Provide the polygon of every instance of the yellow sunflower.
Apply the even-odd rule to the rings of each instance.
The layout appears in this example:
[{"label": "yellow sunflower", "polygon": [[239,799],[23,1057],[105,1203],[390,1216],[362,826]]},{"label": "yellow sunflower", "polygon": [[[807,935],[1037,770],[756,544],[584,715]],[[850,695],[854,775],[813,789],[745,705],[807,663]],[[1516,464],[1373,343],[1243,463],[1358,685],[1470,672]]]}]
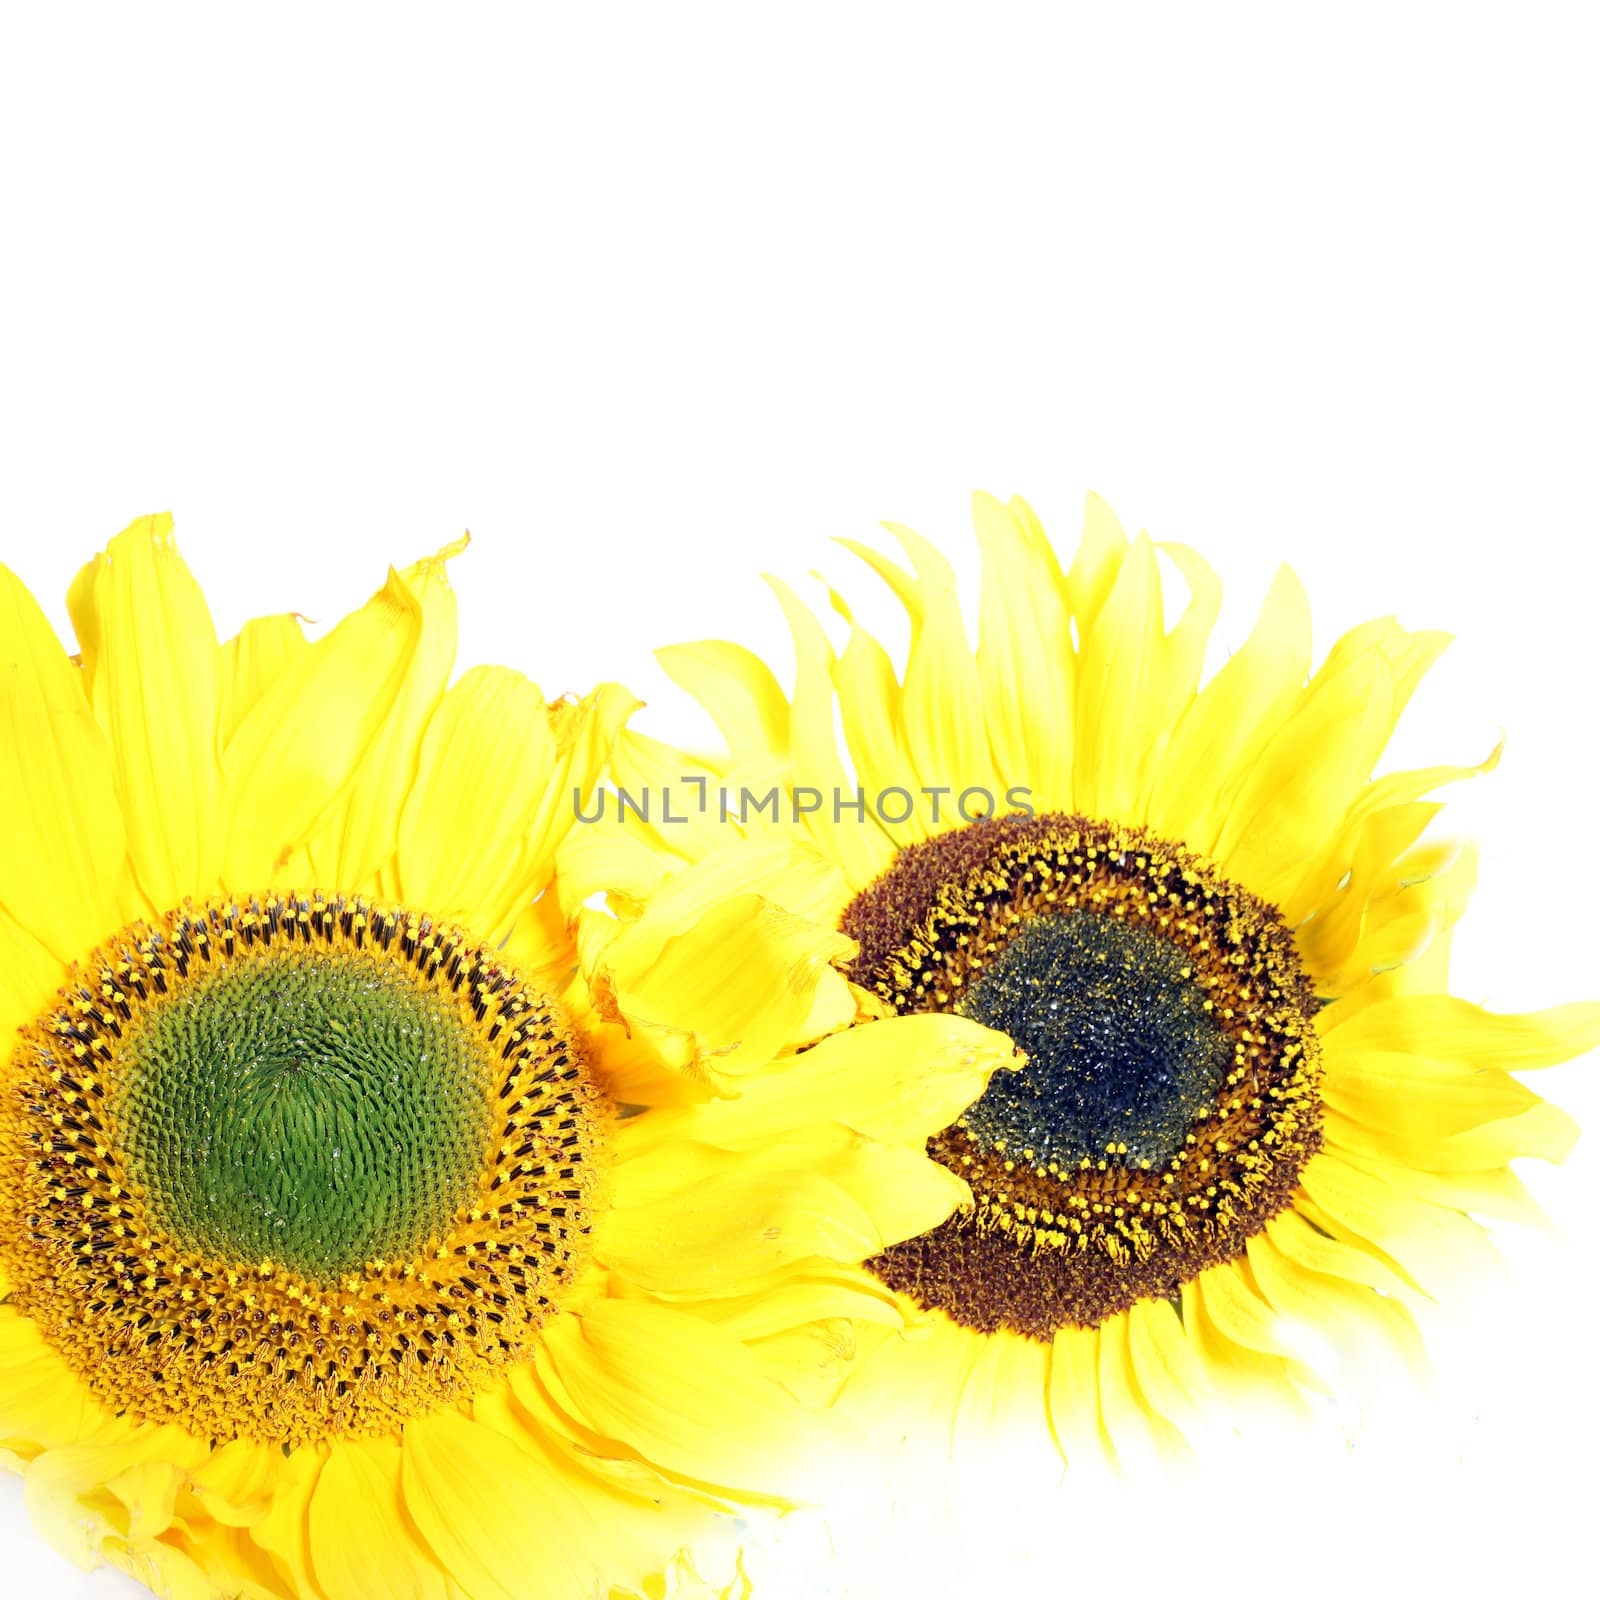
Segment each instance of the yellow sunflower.
[{"label": "yellow sunflower", "polygon": [[929,543],[895,526],[911,569],[849,544],[887,584],[910,620],[904,669],[833,593],[849,636],[837,652],[816,617],[780,583],[798,659],[792,698],[754,654],[723,641],[673,647],[659,659],[719,724],[728,752],[701,761],[629,731],[615,745],[611,827],[578,828],[563,844],[563,889],[574,899],[610,889],[615,914],[720,860],[726,881],[849,937],[841,961],[875,1033],[915,1014],[958,1014],[1005,1033],[1027,1055],[930,1141],[932,1156],[971,1185],[972,1201],[941,1225],[878,1254],[854,1279],[863,1294],[889,1295],[903,1316],[865,1334],[839,1403],[872,1436],[959,1444],[999,1432],[1060,1468],[1162,1457],[1258,1401],[1282,1410],[1310,1390],[1420,1355],[1414,1309],[1449,1293],[1488,1248],[1477,1216],[1528,1218],[1534,1209],[1508,1163],[1523,1154],[1562,1160],[1574,1128],[1512,1073],[1569,1059],[1600,1039],[1600,1005],[1497,1016],[1447,992],[1447,946],[1474,876],[1471,851],[1423,839],[1437,787],[1494,765],[1372,774],[1405,704],[1448,638],[1376,620],[1343,635],[1313,673],[1307,601],[1290,571],[1278,572],[1250,637],[1206,683],[1200,680],[1221,586],[1192,549],[1159,547],[1188,585],[1188,608],[1167,626],[1156,545],[1126,538],[1105,504],[1091,497],[1083,540],[1065,571],[1027,504],[976,498],[983,576],[978,650],[968,648],[953,570]]},{"label": "yellow sunflower", "polygon": [[[684,889],[646,905],[595,1000],[568,982],[579,957],[547,890],[555,853],[633,702],[614,685],[554,706],[515,672],[478,667],[451,684],[456,619],[442,554],[390,575],[375,597],[313,643],[292,616],[258,618],[223,646],[163,517],[139,520],[85,568],[68,597],[82,656],[68,657],[28,592],[0,567],[0,778],[9,806],[0,853],[0,1458],[25,1475],[27,1503],[45,1534],[84,1566],[109,1560],[165,1595],[518,1600],[745,1592],[744,1579],[693,1559],[729,1504],[783,1505],[816,1489],[816,1434],[797,1398],[828,1363],[836,1274],[943,1219],[967,1192],[922,1150],[1010,1051],[962,1018],[905,1018],[908,1043],[931,1076],[915,1103],[861,1055],[836,935],[755,900],[703,902]],[[683,979],[739,965],[744,986]],[[738,1098],[710,1103],[713,1076]]]}]

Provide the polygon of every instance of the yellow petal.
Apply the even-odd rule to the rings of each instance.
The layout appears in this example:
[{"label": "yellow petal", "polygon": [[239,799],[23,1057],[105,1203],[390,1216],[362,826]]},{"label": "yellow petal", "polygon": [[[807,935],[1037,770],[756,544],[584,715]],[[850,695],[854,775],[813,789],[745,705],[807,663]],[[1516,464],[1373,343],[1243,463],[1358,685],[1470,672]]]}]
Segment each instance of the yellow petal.
[{"label": "yellow petal", "polygon": [[239,1438],[219,1445],[191,1472],[189,1493],[208,1518],[227,1527],[251,1528],[269,1511],[279,1470],[284,1460],[280,1446]]},{"label": "yellow petal", "polygon": [[1069,613],[1077,622],[1081,635],[1098,615],[1111,592],[1128,549],[1127,539],[1108,503],[1100,496],[1091,492],[1086,497],[1083,533],[1070,568],[1063,582]]},{"label": "yellow petal", "polygon": [[1450,635],[1436,631],[1411,632],[1400,627],[1391,616],[1357,625],[1340,638],[1329,652],[1325,670],[1336,671],[1365,652],[1376,649],[1382,651],[1390,662],[1396,697],[1396,716],[1405,707],[1422,677],[1452,641]]},{"label": "yellow petal", "polygon": [[[856,1263],[875,1254],[888,1243],[865,1203],[849,1191],[857,1172],[840,1161],[802,1167],[780,1155],[761,1157],[720,1152],[691,1167],[697,1152],[691,1147],[672,1159],[670,1152],[636,1162],[624,1190],[597,1226],[596,1252],[607,1265],[641,1287],[658,1293],[727,1293],[756,1277],[820,1258]],[[913,1172],[892,1174],[904,1183],[925,1179],[934,1194],[918,1219],[936,1226],[965,1196],[965,1185],[919,1156]],[[897,1197],[900,1206],[921,1200],[921,1190]]]},{"label": "yellow petal", "polygon": [[990,496],[979,494],[973,500],[974,521],[982,551],[983,571],[978,664],[991,744],[1003,783],[1030,788],[1035,808],[1071,811],[1076,677],[1068,614],[1052,553],[1034,544],[1018,507],[1007,508]]},{"label": "yellow petal", "polygon": [[[416,773],[422,735],[448,683],[456,648],[456,601],[446,575],[446,562],[465,546],[466,538],[390,577],[390,586],[400,591],[396,601],[416,617],[415,642],[397,683],[388,713],[377,723],[350,780],[316,828],[310,845],[314,857],[337,885],[366,886],[391,863],[395,848],[396,821]],[[384,890],[394,887],[391,878],[382,880]]]},{"label": "yellow petal", "polygon": [[1319,849],[1369,775],[1392,730],[1396,713],[1394,688],[1388,662],[1380,652],[1370,650],[1340,670],[1320,672],[1280,730],[1270,740],[1236,795],[1215,846],[1215,857],[1226,873],[1272,903],[1281,903],[1300,878],[1307,857]]},{"label": "yellow petal", "polygon": [[[851,627],[849,639],[833,670],[843,730],[859,782],[868,794],[866,821],[859,825],[881,830],[900,847],[928,835],[927,797],[913,793],[913,808],[896,796],[881,804],[879,798],[892,788],[916,789],[916,767],[904,726],[902,690],[887,650],[858,623],[844,599],[830,587],[831,603]],[[954,797],[945,802],[946,811],[954,805]]]},{"label": "yellow petal", "polygon": [[1257,1352],[1270,1357],[1289,1358],[1295,1353],[1285,1340],[1277,1317],[1270,1307],[1246,1282],[1236,1262],[1228,1262],[1204,1272],[1194,1281],[1196,1293],[1213,1325],[1230,1342],[1244,1350]]},{"label": "yellow petal", "polygon": [[1159,654],[1159,682],[1161,701],[1154,721],[1163,732],[1163,749],[1175,726],[1192,701],[1205,660],[1211,634],[1221,608],[1222,586],[1213,569],[1195,550],[1179,543],[1163,542],[1157,548],[1179,569],[1191,596],[1182,615],[1164,639]]},{"label": "yellow petal", "polygon": [[[349,806],[339,806],[402,695],[421,632],[421,609],[411,588],[392,572],[387,585],[366,605],[292,660],[289,670],[266,687],[239,725],[222,755],[228,828],[223,881],[243,891],[265,886],[287,865],[291,852],[324,818],[349,816]],[[362,794],[371,794],[373,778],[362,780]]]},{"label": "yellow petal", "polygon": [[821,1261],[763,1280],[747,1292],[695,1302],[695,1314],[715,1323],[744,1344],[788,1332],[819,1321],[849,1320],[852,1324],[869,1323],[898,1330],[904,1326],[904,1314],[895,1294],[869,1271],[854,1265]]},{"label": "yellow petal", "polygon": [[1053,1430],[1070,1472],[1108,1468],[1113,1459],[1110,1442],[1102,1427],[1099,1370],[1100,1329],[1066,1328],[1057,1333],[1053,1341],[1049,1382],[1049,1406]]},{"label": "yellow petal", "polygon": [[[1403,996],[1419,997],[1442,993],[1448,988],[1450,947],[1453,930],[1465,911],[1476,885],[1477,853],[1475,846],[1444,840],[1412,850],[1395,863],[1374,891],[1365,912],[1361,938],[1345,965],[1329,982],[1338,984],[1323,991],[1337,996],[1337,1002],[1319,1014],[1318,1025],[1325,1033],[1345,1023],[1363,1009]],[[1399,965],[1378,966],[1377,958],[1398,939],[1404,943],[1424,919],[1433,928],[1425,946],[1410,953]]]},{"label": "yellow petal", "polygon": [[110,1422],[110,1414],[96,1401],[74,1371],[44,1339],[34,1321],[0,1301],[0,1448],[29,1460],[41,1450],[79,1442]]},{"label": "yellow petal", "polygon": [[168,1538],[126,1539],[114,1537],[105,1544],[104,1553],[109,1564],[125,1573],[136,1582],[167,1600],[214,1600],[216,1589],[203,1566],[183,1550],[178,1549]]},{"label": "yellow petal", "polygon": [[[682,1070],[707,1080],[746,1073],[794,1043],[802,1042],[821,986],[843,991],[845,982],[829,965],[853,948],[842,937],[776,908],[754,894],[715,903],[689,922],[667,912],[665,894],[650,915],[619,935],[606,949],[594,981],[607,1020],[623,1020]],[[673,912],[690,901],[695,889],[692,874],[686,872],[673,886]]]},{"label": "yellow petal", "polygon": [[1158,678],[1160,653],[1164,637],[1159,574],[1152,542],[1142,534],[1122,561],[1113,588],[1092,622],[1081,631],[1078,661],[1075,756],[1073,790],[1076,804],[1089,816],[1113,817],[1134,815],[1146,766],[1161,733]]},{"label": "yellow petal", "polygon": [[0,791],[7,799],[6,823],[0,830],[0,904],[64,965],[77,961],[124,922],[122,893],[127,876],[125,824],[116,798],[111,750],[86,701],[79,678],[28,590],[6,569],[0,566]]},{"label": "yellow petal", "polygon": [[[1253,1276],[1265,1298],[1282,1318],[1295,1326],[1305,1347],[1324,1344],[1331,1359],[1327,1365],[1353,1368],[1358,1377],[1396,1358],[1415,1376],[1427,1371],[1426,1355],[1417,1327],[1406,1306],[1344,1276],[1319,1273],[1277,1248],[1277,1235],[1258,1234],[1249,1241],[1247,1252]],[[1302,1219],[1296,1219],[1300,1228],[1310,1232]]]},{"label": "yellow petal", "polygon": [[[886,1327],[857,1327],[858,1351],[848,1380],[838,1397],[836,1414],[864,1440],[891,1453],[892,1470],[909,1478],[913,1487],[927,1477],[935,1480],[961,1464],[951,1459],[954,1400],[969,1343],[976,1336],[941,1317],[916,1319],[904,1334]],[[845,1472],[855,1465],[875,1474],[881,1470],[877,1458],[863,1453],[853,1464],[848,1456],[840,1457]],[[909,1316],[917,1318],[916,1310],[902,1300]],[[881,1481],[875,1477],[869,1487],[881,1491]]]},{"label": "yellow petal", "polygon": [[1334,1235],[1375,1246],[1409,1283],[1430,1295],[1445,1297],[1493,1268],[1494,1258],[1481,1228],[1457,1212],[1419,1199],[1406,1188],[1364,1169],[1353,1157],[1327,1147],[1311,1159],[1301,1177],[1301,1188],[1320,1213],[1330,1221]]},{"label": "yellow petal", "polygon": [[1311,651],[1309,604],[1295,575],[1286,566],[1278,570],[1250,637],[1185,709],[1156,771],[1146,814],[1149,825],[1209,854],[1227,815],[1226,803],[1270,734],[1277,730],[1306,681]]},{"label": "yellow petal", "polygon": [[317,1593],[310,1565],[309,1506],[323,1463],[323,1455],[316,1446],[303,1446],[280,1458],[275,1472],[270,1510],[249,1529],[252,1542],[267,1552],[288,1577],[295,1595]]},{"label": "yellow petal", "polygon": [[1187,1439],[1197,1443],[1214,1424],[1215,1403],[1203,1367],[1187,1339],[1183,1325],[1173,1307],[1165,1301],[1140,1301],[1128,1310],[1128,1348],[1137,1385],[1148,1407]]},{"label": "yellow petal", "polygon": [[179,1462],[164,1459],[142,1461],[108,1477],[104,1485],[105,1493],[119,1501],[126,1516],[125,1538],[131,1543],[149,1541],[172,1526],[178,1492],[187,1480],[187,1473]]},{"label": "yellow petal", "polygon": [[853,797],[854,791],[839,753],[834,732],[833,652],[816,618],[788,587],[775,579],[767,578],[787,617],[796,651],[796,680],[790,715],[790,749],[795,773],[804,784],[819,791],[822,803],[805,813],[805,824],[820,848],[839,863],[853,883],[865,884],[878,874],[892,853],[891,841],[875,826],[864,826],[850,818],[835,820],[830,800],[835,793]]},{"label": "yellow petal", "polygon": [[227,748],[242,721],[277,680],[288,673],[310,647],[297,614],[278,614],[249,620],[238,634],[223,645],[217,733],[218,756]]},{"label": "yellow petal", "polygon": [[1539,1102],[1537,1096],[1518,1081],[1497,1070],[1471,1067],[1393,1051],[1329,1048],[1326,1053],[1325,1099],[1330,1106],[1373,1128],[1401,1134],[1422,1133],[1444,1139],[1484,1124],[1517,1115]]},{"label": "yellow petal", "polygon": [[1495,1216],[1537,1227],[1547,1226],[1544,1214],[1506,1164],[1515,1157],[1537,1156],[1559,1165],[1570,1152],[1578,1134],[1573,1120],[1553,1107],[1542,1105],[1522,1116],[1449,1138],[1406,1137],[1372,1131],[1329,1110],[1325,1118],[1325,1147],[1353,1166],[1412,1198],[1469,1215]]},{"label": "yellow petal", "polygon": [[993,1071],[1013,1069],[1020,1060],[1009,1037],[951,1014],[925,1013],[881,1019],[832,1036],[745,1085],[738,1097],[696,1109],[688,1115],[636,1125],[637,1134],[657,1145],[694,1137],[729,1148],[764,1147],[787,1130],[821,1119],[838,1123],[865,1137],[921,1148],[926,1139],[953,1123],[984,1090]]},{"label": "yellow petal", "polygon": [[217,813],[218,776],[215,746],[222,658],[204,596],[177,551],[169,515],[138,519],[114,539],[92,567],[93,583],[80,582],[77,613],[95,641],[92,697],[96,714],[112,743],[118,792],[135,873],[152,907],[174,907],[184,896],[210,893],[215,888],[221,852]]},{"label": "yellow petal", "polygon": [[1404,1298],[1409,1292],[1409,1286],[1374,1253],[1355,1244],[1330,1237],[1326,1231],[1315,1227],[1293,1207],[1269,1221],[1264,1232],[1279,1253],[1316,1275],[1337,1278],[1372,1290],[1389,1298]]},{"label": "yellow petal", "polygon": [[526,1600],[535,1593],[543,1600],[591,1600],[616,1560],[598,1516],[602,1504],[587,1495],[585,1479],[575,1470],[565,1472],[559,1459],[530,1434],[520,1445],[499,1429],[471,1420],[453,1408],[444,1408],[409,1422],[404,1430],[401,1478],[406,1510],[442,1568],[470,1600]]},{"label": "yellow petal", "polygon": [[654,654],[667,675],[704,705],[721,732],[731,752],[743,759],[782,758],[788,750],[789,707],[775,678],[762,660],[741,646],[724,641],[710,640],[661,648]]},{"label": "yellow petal", "polygon": [[967,642],[954,573],[946,559],[931,544],[907,528],[893,523],[885,525],[909,555],[915,570],[915,591],[908,604],[911,621],[911,637],[901,706],[907,746],[919,786],[946,786],[956,795],[968,787],[997,790],[985,724],[983,697],[978,670]]},{"label": "yellow petal", "polygon": [[[1411,846],[1441,806],[1433,804],[1414,803],[1382,809],[1367,818],[1357,837],[1341,877],[1345,880],[1331,904],[1326,905],[1310,924],[1297,930],[1297,942],[1310,972],[1318,979],[1338,972],[1351,957],[1361,937],[1371,899],[1382,878],[1400,854]],[[1321,992],[1339,992],[1327,983],[1319,985]]]},{"label": "yellow petal", "polygon": [[468,1600],[524,1600],[533,1593],[545,1600],[591,1600],[611,1578],[634,1578],[640,1547],[654,1545],[654,1558],[663,1564],[678,1546],[677,1523],[665,1507],[625,1500],[538,1429],[506,1430],[444,1408],[406,1423],[400,1474],[406,1509],[437,1561]]},{"label": "yellow petal", "polygon": [[1002,1331],[967,1339],[956,1391],[951,1446],[953,1459],[978,1463],[994,1459],[1034,1490],[1046,1493],[1061,1477],[1064,1462],[1050,1427],[1049,1391],[1052,1354],[1049,1345]]},{"label": "yellow petal", "polygon": [[161,1511],[169,1511],[182,1472],[202,1459],[209,1446],[174,1426],[153,1427],[119,1419],[79,1442],[44,1452],[31,1462],[25,1474],[25,1498],[30,1514],[44,1536],[75,1563],[86,1568],[97,1565],[129,1541],[148,1539],[148,1524],[107,1486],[143,1465],[154,1464],[155,1471],[127,1479],[130,1500],[138,1488],[154,1488],[157,1498],[150,1508],[156,1523],[163,1527]]},{"label": "yellow petal", "polygon": [[1600,1044],[1600,1002],[1579,1003],[1526,1014],[1494,1014],[1454,995],[1400,995],[1341,1018],[1336,1007],[1324,1037],[1327,1049],[1352,1057],[1363,1051],[1408,1053],[1466,1067],[1521,1071],[1553,1065],[1579,1056]]},{"label": "yellow petal", "polygon": [[1100,1327],[1098,1375],[1102,1423],[1120,1470],[1127,1474],[1147,1475],[1182,1444],[1180,1438],[1165,1420],[1153,1414],[1147,1406],[1136,1379],[1130,1345],[1130,1322],[1126,1313],[1110,1319]]},{"label": "yellow petal", "polygon": [[611,905],[625,915],[635,918],[672,873],[685,862],[633,831],[598,823],[581,823],[563,837],[556,854],[556,877],[562,906],[569,917],[577,917],[595,895],[605,895]]},{"label": "yellow petal", "polygon": [[528,850],[535,809],[555,778],[556,746],[544,700],[537,687],[517,672],[482,665],[467,672],[438,703],[423,740],[417,778],[399,816],[397,860],[401,895],[410,903],[425,906],[440,917],[462,920],[496,941],[547,882],[549,862],[542,877]]},{"label": "yellow petal", "polygon": [[554,744],[554,761],[545,780],[536,791],[527,847],[533,877],[542,882],[550,871],[558,850],[581,815],[592,814],[591,797],[629,719],[640,703],[623,685],[607,682],[580,699],[567,697],[547,707]]},{"label": "yellow petal", "polygon": [[[1360,856],[1373,853],[1378,836],[1373,834],[1374,826],[1397,834],[1399,817],[1428,818],[1441,807],[1414,805],[1419,798],[1442,786],[1493,771],[1504,749],[1502,740],[1481,763],[1471,766],[1442,766],[1398,772],[1371,781],[1359,792],[1345,819],[1324,850],[1317,855],[1283,908],[1287,919],[1293,927],[1329,903]],[[1390,862],[1406,845],[1395,842]]]},{"label": "yellow petal", "polygon": [[413,1530],[406,1514],[400,1486],[401,1448],[386,1440],[346,1438],[334,1440],[310,1501],[308,1525],[312,1563],[320,1589],[331,1600],[364,1600],[377,1594],[395,1600],[447,1600],[446,1577]]},{"label": "yellow petal", "polygon": [[[1195,1278],[1181,1288],[1181,1313],[1185,1336],[1201,1362],[1213,1388],[1224,1397],[1229,1418],[1246,1418],[1257,1412],[1275,1418],[1291,1415],[1309,1416],[1309,1406],[1301,1387],[1307,1376],[1301,1366],[1276,1350],[1266,1351],[1240,1343],[1225,1330],[1229,1312],[1223,1308],[1220,1321]],[[1232,1263],[1212,1271],[1238,1271]]]},{"label": "yellow petal", "polygon": [[0,905],[0,1060],[8,1058],[11,1051],[11,1037],[14,1031],[39,1013],[60,988],[66,976],[63,964],[27,929],[19,923]]},{"label": "yellow petal", "polygon": [[588,1306],[581,1317],[560,1317],[549,1325],[541,1352],[594,1431],[673,1474],[696,1483],[779,1501],[811,1498],[817,1491],[821,1433],[790,1396],[763,1374],[746,1349],[721,1329],[688,1314],[638,1300],[603,1300]]}]

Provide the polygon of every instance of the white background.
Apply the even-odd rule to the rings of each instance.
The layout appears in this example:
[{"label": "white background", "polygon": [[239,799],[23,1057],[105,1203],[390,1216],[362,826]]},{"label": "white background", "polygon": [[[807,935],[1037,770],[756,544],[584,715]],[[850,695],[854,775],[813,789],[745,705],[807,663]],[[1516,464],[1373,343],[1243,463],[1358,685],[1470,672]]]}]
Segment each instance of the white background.
[{"label": "white background", "polygon": [[[899,518],[966,557],[968,491],[1024,492],[1067,546],[1087,487],[1104,492],[1129,524],[1201,547],[1230,585],[1219,641],[1237,644],[1278,560],[1292,561],[1311,590],[1320,640],[1375,612],[1460,635],[1413,709],[1396,760],[1476,760],[1509,729],[1501,771],[1452,794],[1451,818],[1483,841],[1482,891],[1459,941],[1459,990],[1505,1010],[1597,994],[1595,931],[1597,376],[1594,53],[1584,6],[888,7],[294,8],[15,8],[0,34],[0,553],[66,621],[61,596],[78,563],[136,514],[168,507],[226,633],[249,613],[290,608],[329,619],[373,590],[385,567],[474,532],[453,574],[462,599],[463,658],[521,665],[552,694],[618,676],[647,696],[655,732],[698,731],[650,662],[652,644],[721,633],[788,657],[757,570],[849,572],[827,539]],[[1264,1449],[1234,1466],[1209,1537],[1174,1539],[1148,1493],[1092,1527],[1044,1527],[1027,1562],[1064,1593],[1089,1552],[1127,1552],[1126,1577],[1203,1595],[1336,1584],[1542,1591],[1588,1569],[1593,1471],[1596,1143],[1559,1172],[1528,1174],[1566,1232],[1509,1240],[1510,1274],[1441,1346],[1442,1390],[1400,1426],[1372,1423],[1345,1447],[1289,1462]],[[62,1596],[131,1593],[111,1574],[80,1579],[35,1541],[11,1480],[0,1483],[9,1592]],[[842,1588],[847,1568],[895,1572],[896,1551],[861,1537],[830,1567],[797,1548],[770,1568],[773,1595]],[[1595,1063],[1548,1073],[1538,1086],[1596,1124]],[[957,1564],[906,1551],[921,1579]]]}]

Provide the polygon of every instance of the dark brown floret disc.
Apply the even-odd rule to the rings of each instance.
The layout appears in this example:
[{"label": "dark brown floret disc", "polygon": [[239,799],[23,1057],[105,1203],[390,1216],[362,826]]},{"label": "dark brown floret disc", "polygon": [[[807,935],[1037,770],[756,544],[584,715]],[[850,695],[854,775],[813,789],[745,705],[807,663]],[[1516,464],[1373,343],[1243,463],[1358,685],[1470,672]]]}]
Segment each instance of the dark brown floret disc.
[{"label": "dark brown floret disc", "polygon": [[1064,1326],[1092,1327],[1143,1299],[1174,1298],[1187,1280],[1243,1252],[1246,1241],[1285,1206],[1321,1135],[1315,998],[1282,917],[1194,853],[1144,831],[1062,814],[985,820],[911,847],[847,909],[842,926],[861,946],[850,976],[900,1012],[954,1011],[1010,1034],[1028,1058],[1020,1072],[999,1075],[962,1118],[930,1141],[929,1154],[970,1181],[974,1203],[935,1231],[891,1248],[871,1264],[884,1282],[967,1327],[1047,1339]]}]

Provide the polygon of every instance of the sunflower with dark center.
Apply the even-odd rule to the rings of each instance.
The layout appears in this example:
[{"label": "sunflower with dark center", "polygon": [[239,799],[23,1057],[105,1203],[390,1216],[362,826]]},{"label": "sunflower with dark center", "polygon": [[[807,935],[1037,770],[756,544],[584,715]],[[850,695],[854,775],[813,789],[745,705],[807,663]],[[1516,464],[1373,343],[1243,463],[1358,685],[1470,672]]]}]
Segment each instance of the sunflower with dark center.
[{"label": "sunflower with dark center", "polygon": [[930,544],[895,526],[911,570],[848,540],[905,609],[911,638],[903,667],[832,592],[847,634],[840,650],[797,596],[775,583],[796,642],[793,694],[747,649],[714,641],[661,651],[666,671],[701,700],[726,738],[726,755],[695,759],[627,730],[612,756],[619,784],[669,797],[654,816],[571,841],[573,899],[610,889],[618,916],[664,872],[714,877],[849,936],[843,967],[861,995],[865,1036],[912,1015],[961,1015],[1000,1032],[1026,1054],[929,1142],[933,1158],[968,1184],[968,1201],[949,1221],[879,1253],[856,1278],[863,1306],[891,1294],[905,1326],[867,1329],[840,1402],[873,1436],[912,1440],[919,1458],[949,1457],[966,1437],[993,1439],[1038,1465],[1133,1460],[1196,1440],[1242,1404],[1296,1405],[1301,1396],[1422,1359],[1413,1309],[1421,1298],[1447,1299],[1489,1248],[1478,1218],[1537,1215],[1508,1162],[1521,1155],[1564,1158],[1572,1124],[1512,1074],[1577,1056],[1600,1039],[1600,1005],[1500,1016],[1448,994],[1448,941],[1474,878],[1472,850],[1424,839],[1437,787],[1494,766],[1372,773],[1415,686],[1448,639],[1381,620],[1352,629],[1312,671],[1308,606],[1292,573],[1278,572],[1253,632],[1207,682],[1201,673],[1221,586],[1193,550],[1160,546],[1191,592],[1176,624],[1165,622],[1156,545],[1127,538],[1098,499],[1065,571],[1027,505],[976,498],[983,569],[978,650],[968,648],[954,572]]},{"label": "sunflower with dark center", "polygon": [[[738,1572],[694,1574],[722,1508],[815,1497],[821,1428],[797,1397],[818,1371],[814,1332],[835,1325],[831,1275],[944,1221],[966,1191],[924,1148],[1009,1056],[1011,1047],[960,1016],[900,1019],[929,1089],[919,1108],[882,1112],[895,1080],[861,1055],[838,933],[779,914],[764,902],[642,894],[628,937],[583,933],[595,987],[574,976],[579,951],[549,889],[555,854],[633,702],[615,686],[551,705],[518,673],[479,667],[450,683],[456,616],[442,555],[394,573],[375,597],[313,643],[292,616],[259,618],[219,646],[205,601],[160,518],[137,522],[85,568],[68,599],[82,653],[69,658],[25,588],[0,567],[0,1029],[0,1459],[26,1473],[29,1504],[44,1531],[81,1565],[110,1560],[164,1595],[351,1600],[402,1594],[425,1600],[590,1600],[590,1596],[743,1594]],[[737,963],[743,988],[715,977]]]},{"label": "sunflower with dark center", "polygon": [[1008,1034],[1028,1056],[1024,1070],[997,1078],[980,1101],[932,1142],[933,1154],[972,1185],[972,1208],[939,1229],[886,1251],[874,1265],[885,1282],[966,1327],[1048,1339],[1065,1326],[1094,1327],[1145,1299],[1177,1299],[1185,1282],[1242,1252],[1245,1241],[1284,1208],[1321,1134],[1316,1001],[1279,915],[1222,880],[1199,859],[1144,832],[1048,815],[986,821],[912,845],[844,911],[843,927],[860,945],[850,974],[896,1011],[954,1011]]}]

